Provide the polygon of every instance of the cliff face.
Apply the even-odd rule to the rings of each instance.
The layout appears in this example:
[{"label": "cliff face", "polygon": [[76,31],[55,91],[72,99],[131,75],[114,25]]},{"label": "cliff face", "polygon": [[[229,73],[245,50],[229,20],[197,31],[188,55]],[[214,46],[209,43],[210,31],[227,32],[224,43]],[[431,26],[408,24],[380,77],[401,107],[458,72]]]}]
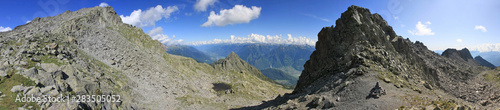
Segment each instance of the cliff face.
[{"label": "cliff face", "polygon": [[[286,91],[283,87],[268,81],[263,80],[254,74],[262,74],[247,64],[239,69],[248,70],[248,74],[240,74],[227,70],[216,70],[210,65],[197,62],[193,59],[167,54],[161,43],[152,39],[139,28],[123,23],[112,7],[94,7],[81,9],[73,12],[68,11],[56,16],[44,18],[35,18],[29,23],[17,27],[12,31],[0,32],[0,96],[5,95],[0,102],[0,108],[14,109],[31,106],[35,108],[52,109],[226,109],[238,106],[254,105]],[[53,96],[62,95],[66,96],[87,95],[120,95],[120,102],[88,102],[54,103],[47,102],[35,103],[13,103],[16,95]],[[224,83],[225,87],[231,87],[228,93],[218,91],[213,88],[220,83]]]},{"label": "cliff face", "polygon": [[[289,94],[258,106],[249,108],[290,109],[381,109],[414,108],[418,109],[431,108],[480,108],[485,109],[499,107],[489,102],[498,103],[499,99],[490,98],[500,96],[499,92],[490,82],[484,81],[482,75],[487,68],[470,63],[466,60],[454,60],[439,55],[427,49],[425,45],[419,41],[413,42],[396,35],[391,26],[378,14],[371,14],[369,10],[358,6],[350,6],[336,22],[335,26],[325,27],[319,32],[315,50],[305,65],[293,94]],[[472,59],[466,49],[458,53],[459,58]],[[444,107],[442,103],[453,104],[453,106]],[[474,92],[482,94],[469,95]],[[477,88],[483,88],[479,92]],[[484,102],[484,106],[479,103]]]}]

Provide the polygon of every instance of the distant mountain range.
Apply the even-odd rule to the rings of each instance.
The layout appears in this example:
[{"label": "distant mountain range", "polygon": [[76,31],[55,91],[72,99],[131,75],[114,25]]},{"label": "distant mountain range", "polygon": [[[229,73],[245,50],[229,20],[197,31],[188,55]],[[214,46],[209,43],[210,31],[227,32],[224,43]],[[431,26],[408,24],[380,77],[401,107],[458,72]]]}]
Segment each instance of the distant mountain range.
[{"label": "distant mountain range", "polygon": [[257,44],[245,43],[243,44],[213,44],[192,46],[182,45],[172,45],[166,46],[167,53],[177,55],[194,58],[197,61],[207,63],[209,64],[218,59],[221,59],[232,52],[233,52],[239,55],[241,59],[256,67],[257,69],[261,70],[264,75],[279,83],[284,85],[291,86],[295,84],[300,74],[303,69],[303,64],[308,60],[311,53],[315,50],[314,46],[304,45],[297,45],[275,44]]},{"label": "distant mountain range", "polygon": [[[471,55],[474,57],[480,56],[485,60],[489,62],[495,66],[496,67],[500,66],[500,52],[496,51],[483,52],[477,51],[470,51]],[[440,54],[440,55],[445,51],[441,50],[434,50],[434,52]]]},{"label": "distant mountain range", "polygon": [[177,55],[193,58],[195,60],[199,62],[205,63],[209,64],[214,62],[216,60],[207,55],[203,52],[202,52],[197,49],[192,47],[193,46],[177,45],[168,45],[170,46],[165,46],[166,50],[167,53]]}]

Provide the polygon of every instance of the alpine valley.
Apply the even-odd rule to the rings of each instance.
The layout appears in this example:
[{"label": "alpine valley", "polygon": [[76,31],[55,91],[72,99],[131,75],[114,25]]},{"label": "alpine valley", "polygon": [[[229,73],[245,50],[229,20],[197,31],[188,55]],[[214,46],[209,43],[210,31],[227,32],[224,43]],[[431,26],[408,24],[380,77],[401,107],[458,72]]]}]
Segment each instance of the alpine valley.
[{"label": "alpine valley", "polygon": [[314,46],[304,45],[276,44],[249,43],[237,44],[211,44],[191,46],[187,45],[166,45],[166,52],[172,54],[188,57],[192,58],[199,62],[210,63],[217,59],[224,58],[228,53],[234,52],[240,56],[244,60],[261,71],[265,76],[275,81],[280,84],[290,87],[294,87],[303,68],[303,64],[308,60],[310,55],[314,50]]}]

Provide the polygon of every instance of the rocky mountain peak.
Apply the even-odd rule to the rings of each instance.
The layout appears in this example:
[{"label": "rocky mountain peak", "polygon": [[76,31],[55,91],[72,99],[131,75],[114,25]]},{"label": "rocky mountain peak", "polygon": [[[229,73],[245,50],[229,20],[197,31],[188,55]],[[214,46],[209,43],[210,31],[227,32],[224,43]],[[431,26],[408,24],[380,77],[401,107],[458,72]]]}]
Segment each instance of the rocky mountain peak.
[{"label": "rocky mountain peak", "polygon": [[263,80],[273,82],[272,80],[266,77],[256,68],[249,64],[245,61],[240,58],[236,53],[232,52],[224,59],[220,59],[211,64],[210,65],[217,71],[231,71],[243,74],[252,74]]},{"label": "rocky mountain peak", "polygon": [[[375,56],[370,54],[379,54],[382,56],[388,56],[388,53],[392,53],[396,52],[407,53],[410,51],[409,45],[413,43],[408,40],[396,35],[391,26],[390,27],[384,19],[378,14],[373,14],[367,9],[353,5],[346,10],[336,22],[336,26],[324,27],[318,34],[318,41],[316,44],[316,49],[311,56],[310,60],[305,63],[304,68],[305,68],[297,84],[296,91],[301,91],[307,85],[316,79],[321,77],[327,74],[318,74],[324,71],[332,71],[330,74],[335,74],[334,71],[339,72],[345,71],[350,68],[362,66],[365,59],[370,59]],[[374,51],[368,53],[366,51]],[[323,66],[329,66],[327,67],[321,67]]]},{"label": "rocky mountain peak", "polygon": [[226,58],[226,60],[230,60],[233,59],[237,60],[240,59],[241,61],[241,59],[235,52],[231,52]]},{"label": "rocky mountain peak", "polygon": [[460,50],[450,48],[446,50],[442,53],[442,56],[450,58],[456,60],[462,60],[469,63],[469,64],[474,65],[480,65],[479,63],[475,61],[470,52],[467,48],[462,48],[464,49]]},{"label": "rocky mountain peak", "polygon": [[473,59],[480,64],[482,66],[488,67],[492,69],[496,68],[496,66],[491,63],[480,56],[477,56]]}]

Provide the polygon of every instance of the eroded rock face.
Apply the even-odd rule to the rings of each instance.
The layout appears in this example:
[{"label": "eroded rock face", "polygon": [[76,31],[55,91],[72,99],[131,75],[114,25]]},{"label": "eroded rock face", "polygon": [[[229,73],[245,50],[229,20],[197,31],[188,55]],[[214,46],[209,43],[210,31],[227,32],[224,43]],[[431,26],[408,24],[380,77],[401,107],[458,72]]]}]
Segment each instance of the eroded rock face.
[{"label": "eroded rock face", "polygon": [[[330,74],[334,74],[354,67],[359,67],[362,63],[366,54],[359,54],[363,51],[374,48],[384,50],[392,53],[396,50],[403,52],[409,52],[409,44],[410,42],[395,34],[391,27],[384,21],[380,15],[376,14],[372,15],[368,9],[355,6],[350,6],[346,12],[342,13],[341,18],[336,21],[336,27],[325,27],[318,33],[318,41],[316,44],[316,49],[311,56],[310,60],[304,65],[304,70],[295,89],[295,92],[303,91],[304,87],[320,77]],[[387,52],[380,54],[387,55]],[[325,74],[325,71],[332,71]]]}]

